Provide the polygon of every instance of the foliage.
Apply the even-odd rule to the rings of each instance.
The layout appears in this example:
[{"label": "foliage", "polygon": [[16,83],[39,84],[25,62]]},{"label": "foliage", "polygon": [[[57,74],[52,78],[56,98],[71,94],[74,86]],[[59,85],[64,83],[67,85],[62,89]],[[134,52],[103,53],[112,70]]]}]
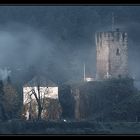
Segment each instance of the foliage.
[{"label": "foliage", "polygon": [[0,81],[0,119],[2,120],[6,120],[15,118],[19,117],[19,104],[20,102],[19,95],[16,89],[12,83],[10,78],[8,75],[7,81]]},{"label": "foliage", "polygon": [[4,84],[4,98],[3,96],[4,100],[4,104],[3,102],[4,108],[5,110],[9,119],[16,117],[19,106],[19,99],[18,94],[15,88],[10,84],[6,84],[5,86]]},{"label": "foliage", "polygon": [[46,101],[47,103],[44,110],[43,111],[43,119],[52,120],[59,120],[61,116],[62,110],[61,111],[61,106],[58,99],[53,99],[47,98]]},{"label": "foliage", "polygon": [[69,85],[62,85],[59,89],[59,100],[62,107],[62,118],[64,118],[73,119],[74,117],[74,113],[75,109],[74,111],[75,105],[74,96],[72,95],[71,90],[72,87]]},{"label": "foliage", "polygon": [[[138,95],[138,90],[134,87],[133,83],[133,79],[127,78],[120,78],[118,79],[110,79],[103,81],[96,81],[80,83],[76,85],[63,85],[63,87],[61,87],[60,94],[60,99],[62,106],[63,110],[62,115],[70,117],[72,113],[75,118],[75,113],[74,111],[76,107],[76,102],[80,102],[78,107],[79,111],[79,118],[82,119],[90,119],[100,121],[120,121],[118,120],[125,121],[135,121],[137,116],[139,119],[140,113],[139,106],[140,102],[138,100],[137,103],[133,97],[134,96]],[[77,100],[76,101],[74,97],[78,94],[79,94],[79,99]],[[72,90],[74,89],[78,89],[80,93],[77,93],[77,90]]]},{"label": "foliage", "polygon": [[4,99],[4,88],[3,90],[4,86],[2,80],[0,82],[0,119],[2,120],[6,120],[7,118],[6,110],[4,108],[4,103],[6,103]]}]

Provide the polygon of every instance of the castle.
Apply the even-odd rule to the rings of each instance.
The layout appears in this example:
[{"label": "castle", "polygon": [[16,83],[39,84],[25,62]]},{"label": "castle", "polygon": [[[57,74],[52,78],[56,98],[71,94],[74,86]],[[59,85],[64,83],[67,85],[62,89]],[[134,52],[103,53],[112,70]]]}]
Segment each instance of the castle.
[{"label": "castle", "polygon": [[96,41],[96,79],[99,80],[103,80],[107,78],[120,78],[120,77],[124,78],[128,76],[128,53],[127,48],[128,50],[127,37],[127,33],[125,32],[123,32],[118,29],[117,29],[113,31],[104,32],[100,32],[96,33],[95,37]]}]

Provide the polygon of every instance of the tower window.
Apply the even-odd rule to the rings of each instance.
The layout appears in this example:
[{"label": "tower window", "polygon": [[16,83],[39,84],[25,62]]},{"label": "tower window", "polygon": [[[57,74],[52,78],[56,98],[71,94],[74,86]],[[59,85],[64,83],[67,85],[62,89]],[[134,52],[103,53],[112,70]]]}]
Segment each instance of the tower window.
[{"label": "tower window", "polygon": [[116,55],[120,55],[120,51],[119,48],[117,48]]}]

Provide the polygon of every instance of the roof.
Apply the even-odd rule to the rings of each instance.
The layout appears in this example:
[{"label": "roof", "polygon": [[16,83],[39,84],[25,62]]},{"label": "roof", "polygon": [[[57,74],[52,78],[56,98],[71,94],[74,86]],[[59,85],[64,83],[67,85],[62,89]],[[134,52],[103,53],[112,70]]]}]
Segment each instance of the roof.
[{"label": "roof", "polygon": [[44,87],[48,86],[51,87],[57,87],[57,85],[53,82],[45,77],[41,76],[35,76],[33,79],[23,86],[27,85],[25,86],[39,86],[37,85]]}]

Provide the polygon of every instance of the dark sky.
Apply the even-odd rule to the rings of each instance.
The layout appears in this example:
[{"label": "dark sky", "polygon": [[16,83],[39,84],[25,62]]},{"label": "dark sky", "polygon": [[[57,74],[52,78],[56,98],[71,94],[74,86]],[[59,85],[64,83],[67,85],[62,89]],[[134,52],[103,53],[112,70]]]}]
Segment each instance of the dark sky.
[{"label": "dark sky", "polygon": [[47,75],[53,75],[56,79],[62,76],[67,82],[71,77],[71,79],[78,78],[82,77],[83,71],[83,63],[86,62],[86,69],[88,74],[95,76],[96,68],[95,61],[96,63],[95,42],[95,32],[111,30],[111,16],[113,11],[115,18],[115,27],[119,27],[123,31],[128,32],[129,61],[129,68],[130,74],[136,77],[140,78],[140,13],[140,6],[0,6],[0,66],[9,66],[9,67],[25,69],[33,65],[37,67],[39,73],[44,73],[47,71],[52,71]]}]

